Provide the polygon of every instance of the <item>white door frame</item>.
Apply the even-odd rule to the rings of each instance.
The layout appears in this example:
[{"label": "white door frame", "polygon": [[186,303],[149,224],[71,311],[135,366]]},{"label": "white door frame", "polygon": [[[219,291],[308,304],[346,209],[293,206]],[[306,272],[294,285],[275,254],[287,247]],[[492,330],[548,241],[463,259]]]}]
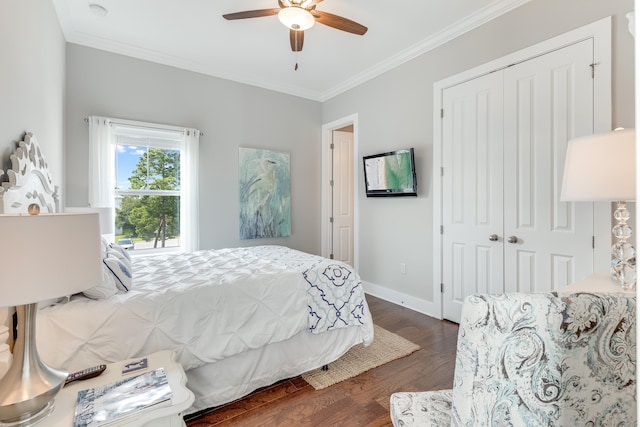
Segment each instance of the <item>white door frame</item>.
[{"label": "white door frame", "polygon": [[328,175],[329,164],[328,147],[332,142],[332,135],[333,131],[349,125],[353,125],[353,159],[354,163],[353,198],[354,196],[353,205],[354,220],[353,229],[353,244],[354,268],[358,272],[359,262],[359,210],[358,173],[359,169],[358,154],[358,134],[359,130],[358,121],[358,114],[356,113],[340,119],[327,123],[322,126],[321,150],[322,160],[321,199],[321,250],[323,255],[326,253],[328,245],[327,238],[329,219],[328,214],[327,197],[330,177]]},{"label": "white door frame", "polygon": [[[434,210],[433,235],[433,263],[434,269],[433,282],[434,307],[439,311],[433,314],[442,319],[442,295],[441,291],[442,275],[442,240],[441,236],[442,214],[442,180],[441,176],[442,160],[442,129],[441,112],[443,91],[447,88],[544,54],[589,38],[594,39],[594,56],[597,66],[595,71],[600,78],[594,80],[594,134],[611,131],[612,102],[611,97],[611,16],[597,21],[498,59],[476,67],[434,83],[433,98],[433,164],[432,170]],[[610,254],[611,237],[609,232],[600,233],[595,230],[594,268],[598,271],[607,267]],[[611,209],[609,203],[594,203],[594,224],[606,225],[610,231],[611,217]],[[437,303],[439,294],[440,304]]]}]

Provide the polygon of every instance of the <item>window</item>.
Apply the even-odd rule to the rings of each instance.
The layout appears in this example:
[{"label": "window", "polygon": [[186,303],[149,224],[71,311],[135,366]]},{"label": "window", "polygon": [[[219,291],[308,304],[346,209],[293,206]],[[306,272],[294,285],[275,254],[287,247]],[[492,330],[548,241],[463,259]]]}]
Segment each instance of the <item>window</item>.
[{"label": "window", "polygon": [[194,129],[185,129],[121,120],[91,117],[91,175],[90,197],[91,205],[95,207],[107,205],[114,209],[115,227],[115,241],[120,242],[130,251],[137,253],[177,250],[191,251],[197,249],[197,147],[199,132]]}]

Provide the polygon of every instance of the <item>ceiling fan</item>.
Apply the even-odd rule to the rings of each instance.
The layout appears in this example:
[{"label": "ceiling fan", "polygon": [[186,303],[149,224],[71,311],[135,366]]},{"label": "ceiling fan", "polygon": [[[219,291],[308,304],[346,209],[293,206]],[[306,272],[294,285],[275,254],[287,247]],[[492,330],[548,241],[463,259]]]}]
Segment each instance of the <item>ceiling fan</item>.
[{"label": "ceiling fan", "polygon": [[290,31],[290,41],[292,52],[298,52],[302,50],[304,39],[304,30],[311,28],[316,21],[333,28],[358,35],[363,35],[367,32],[368,28],[358,23],[343,17],[329,13],[316,10],[316,5],[324,0],[277,0],[280,8],[253,10],[233,13],[222,15],[226,20],[233,20],[260,17],[277,15],[279,19]]}]

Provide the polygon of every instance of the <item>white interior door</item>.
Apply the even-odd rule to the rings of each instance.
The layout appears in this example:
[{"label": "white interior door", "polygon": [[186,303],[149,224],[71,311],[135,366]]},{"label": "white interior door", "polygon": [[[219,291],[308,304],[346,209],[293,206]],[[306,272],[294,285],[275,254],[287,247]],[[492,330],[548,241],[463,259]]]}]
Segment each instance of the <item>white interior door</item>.
[{"label": "white interior door", "polygon": [[503,140],[502,109],[503,89],[502,72],[500,71],[446,89],[443,94],[443,145],[442,149],[443,245],[443,313],[445,318],[459,321],[463,297],[476,292],[501,292],[503,284]]},{"label": "white interior door", "polygon": [[505,240],[505,292],[544,292],[563,287],[593,272],[593,204],[559,202],[567,142],[572,138],[593,133],[594,123],[592,63],[593,59],[593,39],[588,39],[505,69],[504,74],[504,100],[505,206],[504,230]]},{"label": "white interior door", "polygon": [[353,143],[354,139],[352,132],[338,131],[333,131],[333,139],[331,152],[332,164],[330,192],[329,214],[330,222],[327,239],[330,251],[330,258],[342,261],[352,266],[354,265],[354,153]]}]

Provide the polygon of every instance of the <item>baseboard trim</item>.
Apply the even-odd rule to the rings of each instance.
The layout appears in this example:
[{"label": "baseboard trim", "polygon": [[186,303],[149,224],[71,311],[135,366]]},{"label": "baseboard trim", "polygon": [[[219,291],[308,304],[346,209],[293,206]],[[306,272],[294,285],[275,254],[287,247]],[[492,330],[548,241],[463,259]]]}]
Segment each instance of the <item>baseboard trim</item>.
[{"label": "baseboard trim", "polygon": [[438,314],[440,311],[434,302],[425,300],[375,284],[363,281],[363,287],[366,293],[389,302],[402,306],[423,314],[439,319],[442,319]]}]

